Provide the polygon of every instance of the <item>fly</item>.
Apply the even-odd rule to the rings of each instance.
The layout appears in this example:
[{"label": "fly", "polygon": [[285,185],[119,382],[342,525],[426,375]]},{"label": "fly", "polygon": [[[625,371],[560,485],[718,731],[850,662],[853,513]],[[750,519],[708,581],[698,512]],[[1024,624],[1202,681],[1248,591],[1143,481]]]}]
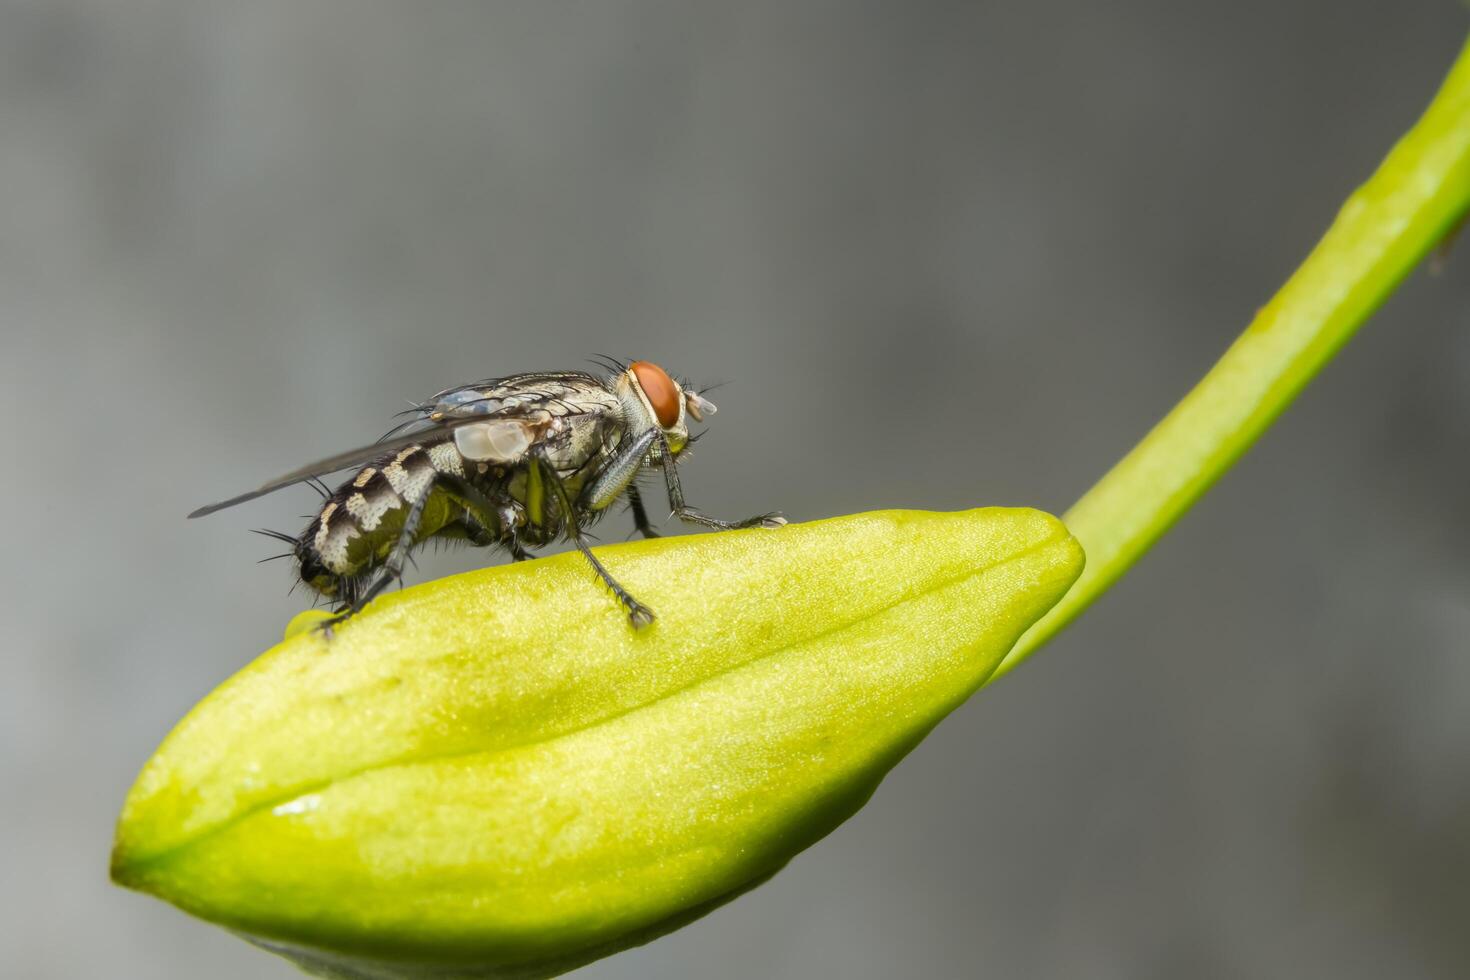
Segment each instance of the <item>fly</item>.
[{"label": "fly", "polygon": [[652,623],[655,613],[621,586],[588,548],[585,531],[621,496],[628,499],[637,531],[647,538],[659,536],[648,518],[635,478],[647,469],[661,470],[672,514],[688,523],[719,530],[785,525],[785,517],[775,512],[732,523],[710,517],[686,505],[676,466],[692,441],[687,423],[715,414],[716,405],[651,362],[609,362],[610,376],[579,372],[518,374],[445,390],[409,411],[410,419],[375,443],[300,468],[235,497],[197,509],[187,516],[200,517],[286,487],[353,467],[354,475],[324,497],[319,511],[299,536],[265,532],[290,543],[301,581],[335,606],[331,626],[358,611],[401,576],[412,549],[432,538],[463,540],[475,546],[499,546],[518,561],[534,557],[529,551],[565,537],[577,547],[626,612],[634,629]]}]

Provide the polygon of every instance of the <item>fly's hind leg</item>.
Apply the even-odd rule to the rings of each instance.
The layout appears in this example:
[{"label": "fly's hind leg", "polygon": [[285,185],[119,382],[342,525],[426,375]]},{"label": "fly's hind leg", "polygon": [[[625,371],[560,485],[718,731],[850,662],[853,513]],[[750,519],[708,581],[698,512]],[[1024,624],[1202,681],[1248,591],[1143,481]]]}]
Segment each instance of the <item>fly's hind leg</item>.
[{"label": "fly's hind leg", "polygon": [[561,479],[552,466],[539,455],[531,456],[531,465],[537,468],[541,479],[550,489],[562,513],[566,533],[626,611],[632,626],[636,629],[650,625],[656,619],[653,611],[636,599],[615,580],[592,552],[583,535],[572,499]]},{"label": "fly's hind leg", "polygon": [[401,580],[404,566],[408,559],[420,526],[424,509],[433,489],[431,480],[410,506],[396,541],[383,564],[374,576],[364,584],[355,583],[343,596],[345,607],[334,616],[321,622],[318,627],[330,634],[332,629],[362,609],[386,588],[392,581]]}]

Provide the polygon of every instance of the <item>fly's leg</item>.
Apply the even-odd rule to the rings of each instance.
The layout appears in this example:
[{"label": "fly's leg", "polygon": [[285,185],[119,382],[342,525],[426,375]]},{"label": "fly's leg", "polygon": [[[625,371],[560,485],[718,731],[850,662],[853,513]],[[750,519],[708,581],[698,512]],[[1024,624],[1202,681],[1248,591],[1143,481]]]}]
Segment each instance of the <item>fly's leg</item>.
[{"label": "fly's leg", "polygon": [[[497,543],[504,546],[516,562],[529,560],[535,557],[522,546],[515,525],[492,500],[466,480],[455,476],[441,474],[438,480],[465,503],[467,510],[466,518],[477,523],[481,532],[479,537],[471,536],[470,541],[479,547]],[[492,525],[502,529],[500,538],[493,536],[488,529]]]},{"label": "fly's leg", "polygon": [[627,489],[627,493],[636,529],[643,537],[648,539],[661,537],[661,533],[652,526],[644,506],[638,487],[634,484],[630,484]]},{"label": "fly's leg", "polygon": [[408,558],[419,528],[424,510],[430,495],[431,486],[425,486],[421,494],[410,507],[396,542],[375,579],[363,592],[358,599],[356,608],[360,609],[378,595],[393,581],[401,580],[404,565]]},{"label": "fly's leg", "polygon": [[353,576],[342,576],[337,579],[336,607],[333,611],[333,618],[324,622],[323,626],[327,627],[346,618],[357,606],[357,598],[367,583],[367,578],[361,574]]},{"label": "fly's leg", "polygon": [[662,459],[669,505],[674,516],[685,522],[717,530],[728,530],[758,527],[765,528],[777,528],[787,524],[787,519],[779,512],[773,512],[738,521],[725,521],[708,516],[686,504],[673,456],[664,441]]},{"label": "fly's leg", "polygon": [[460,520],[460,525],[465,528],[467,540],[475,547],[485,547],[500,545],[506,549],[515,563],[532,559],[536,556],[528,551],[520,542],[519,533],[513,528],[507,528],[499,537],[485,525],[480,517],[472,510],[468,510]]},{"label": "fly's leg", "polygon": [[472,511],[468,510],[458,521],[459,525],[464,528],[467,540],[473,547],[488,547],[499,543],[499,539],[482,521],[480,517]]},{"label": "fly's leg", "polygon": [[552,466],[539,455],[531,456],[532,465],[538,468],[545,484],[549,487],[562,513],[566,532],[568,536],[625,609],[634,628],[642,628],[651,624],[655,617],[653,611],[638,601],[615,580],[592,552],[582,533],[574,504],[565,486]]},{"label": "fly's leg", "polygon": [[631,505],[637,530],[647,539],[660,536],[649,521],[634,479],[646,463],[648,454],[657,437],[656,430],[650,429],[636,439],[627,440],[603,467],[594,480],[585,486],[580,498],[581,504],[588,509],[598,511],[605,509],[620,495],[626,492]]},{"label": "fly's leg", "polygon": [[509,530],[503,543],[509,551],[514,562],[519,562],[531,560],[537,556],[527,550],[520,542],[518,533],[513,530]]},{"label": "fly's leg", "polygon": [[506,529],[502,536],[498,536],[489,529],[473,511],[467,511],[460,520],[460,525],[465,528],[467,540],[475,547],[486,547],[497,545],[504,547],[510,554],[513,561],[518,562],[529,560],[536,557],[521,545],[518,532],[510,528]]},{"label": "fly's leg", "polygon": [[355,588],[346,608],[334,616],[321,622],[318,627],[328,633],[336,626],[358,612],[384,590],[392,581],[401,580],[404,566],[409,557],[433,484],[431,479],[409,507],[395,544],[375,577],[362,589]]},{"label": "fly's leg", "polygon": [[653,446],[658,433],[651,428],[636,439],[626,440],[603,466],[595,478],[584,487],[579,499],[580,504],[587,509],[595,511],[604,510],[626,490],[633,490],[632,481],[639,471],[645,464],[649,451]]}]

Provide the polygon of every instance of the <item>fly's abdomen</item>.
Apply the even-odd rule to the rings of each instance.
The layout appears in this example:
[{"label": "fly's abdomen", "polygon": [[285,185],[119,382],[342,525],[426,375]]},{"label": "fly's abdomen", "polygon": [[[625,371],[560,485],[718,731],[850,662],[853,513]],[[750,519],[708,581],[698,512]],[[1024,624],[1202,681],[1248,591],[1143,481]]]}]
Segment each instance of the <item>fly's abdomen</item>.
[{"label": "fly's abdomen", "polygon": [[369,464],[331,494],[298,540],[297,550],[302,580],[314,590],[330,598],[349,599],[354,584],[382,564],[397,543],[410,508],[418,500],[428,495],[413,543],[421,542],[460,518],[463,508],[434,483],[439,472],[462,477],[462,461],[451,442],[428,447],[413,446]]}]

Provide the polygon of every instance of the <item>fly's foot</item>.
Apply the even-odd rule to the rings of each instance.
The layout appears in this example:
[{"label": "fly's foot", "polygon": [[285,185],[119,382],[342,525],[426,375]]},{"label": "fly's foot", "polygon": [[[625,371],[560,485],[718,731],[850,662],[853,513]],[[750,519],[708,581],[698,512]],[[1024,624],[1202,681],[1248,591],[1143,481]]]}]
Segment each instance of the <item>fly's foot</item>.
[{"label": "fly's foot", "polygon": [[726,523],[726,527],[730,529],[743,529],[754,528],[775,529],[789,524],[787,519],[781,512],[773,512],[759,515],[744,520]]},{"label": "fly's foot", "polygon": [[321,620],[313,627],[314,631],[320,633],[323,638],[330,641],[335,634],[335,628],[355,614],[355,610],[349,608]]},{"label": "fly's foot", "polygon": [[687,507],[680,507],[675,510],[673,515],[686,523],[695,524],[715,530],[732,530],[758,527],[770,529],[787,525],[787,519],[779,511],[765,514],[739,521],[726,521],[710,517],[697,510]]},{"label": "fly's foot", "polygon": [[631,625],[636,631],[650,626],[656,618],[653,611],[630,596],[626,596],[623,601],[628,614]]}]

